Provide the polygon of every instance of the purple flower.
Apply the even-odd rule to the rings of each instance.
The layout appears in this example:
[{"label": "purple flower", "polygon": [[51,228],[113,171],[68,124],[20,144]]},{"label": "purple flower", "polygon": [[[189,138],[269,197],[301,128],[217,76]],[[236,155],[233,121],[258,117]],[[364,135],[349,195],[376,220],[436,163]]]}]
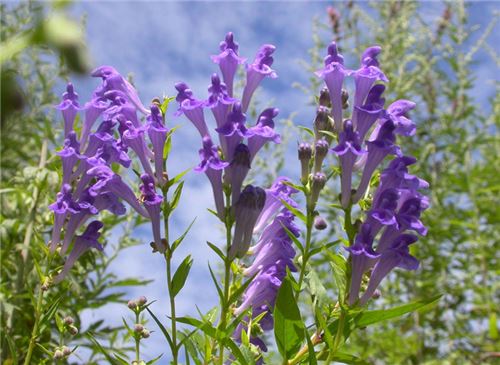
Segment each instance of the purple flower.
[{"label": "purple flower", "polygon": [[131,148],[135,152],[139,159],[145,172],[150,175],[154,175],[148,158],[147,156],[148,152],[147,153],[148,148],[146,145],[144,137],[144,128],[137,128],[129,121],[127,121],[127,125],[128,129],[123,133],[123,142],[126,146]]},{"label": "purple flower", "polygon": [[103,92],[113,90],[118,90],[124,93],[127,97],[135,106],[140,112],[146,115],[149,113],[149,110],[145,108],[141,101],[135,88],[112,67],[110,66],[101,66],[93,71],[91,75],[95,77],[101,77],[103,81],[101,88]]},{"label": "purple flower", "polygon": [[89,142],[84,154],[89,157],[95,154],[99,148],[103,146],[104,144],[111,143],[115,140],[113,136],[114,132],[115,122],[110,120],[105,120],[100,124],[95,133],[90,134],[89,138]]},{"label": "purple flower", "polygon": [[219,76],[214,73],[211,79],[211,84],[208,89],[209,93],[209,96],[205,104],[205,106],[211,109],[215,118],[217,127],[221,127],[226,121],[226,119],[230,104],[231,105],[238,100],[237,99],[230,97],[227,91],[227,88],[225,84],[221,82]]},{"label": "purple flower", "polygon": [[203,139],[203,148],[199,150],[199,153],[201,161],[199,165],[194,170],[197,172],[205,172],[211,184],[213,192],[216,209],[218,216],[223,221],[225,216],[224,203],[224,199],[222,183],[222,170],[230,164],[220,160],[217,146],[215,146],[209,136],[205,136]]},{"label": "purple flower", "polygon": [[264,145],[267,141],[271,141],[278,144],[281,142],[281,138],[279,134],[274,130],[275,124],[273,119],[277,117],[279,110],[276,108],[268,108],[263,111],[260,115],[255,126],[249,129],[249,133],[251,136],[248,141],[248,146],[250,151],[251,161],[255,157],[257,153]]},{"label": "purple flower", "polygon": [[228,256],[231,258],[237,257],[241,258],[246,254],[250,245],[254,227],[258,217],[264,206],[266,198],[265,191],[259,187],[255,187],[251,185],[247,185],[240,195],[238,200],[235,205],[235,227],[232,245],[231,245]]},{"label": "purple flower", "polygon": [[84,105],[85,114],[85,118],[83,123],[81,135],[80,139],[80,143],[82,147],[87,143],[87,139],[94,124],[99,117],[109,106],[109,101],[104,96],[100,96],[94,93],[92,99]]},{"label": "purple flower", "polygon": [[386,116],[393,121],[396,126],[395,133],[405,136],[412,136],[415,134],[416,128],[412,121],[406,117],[406,114],[416,106],[416,104],[410,101],[406,100],[398,100],[389,106],[386,112]]},{"label": "purple flower", "polygon": [[161,111],[156,105],[151,105],[151,114],[147,118],[148,122],[146,126],[147,132],[152,144],[153,148],[154,160],[156,177],[159,185],[163,185],[166,182],[163,176],[164,170],[164,164],[163,157],[165,142],[167,137],[168,129],[164,126]]},{"label": "purple flower", "polygon": [[267,76],[271,78],[276,78],[277,76],[276,72],[271,68],[273,61],[272,55],[276,48],[274,45],[268,44],[263,44],[260,48],[252,64],[246,66],[247,75],[246,76],[246,84],[243,91],[242,102],[242,108],[243,112],[246,112],[253,94],[263,79]]},{"label": "purple flower", "polygon": [[228,170],[228,174],[229,180],[231,184],[232,196],[231,200],[234,206],[238,200],[240,195],[241,189],[243,182],[247,175],[250,169],[250,153],[248,148],[245,144],[241,143],[236,147],[233,159]]},{"label": "purple flower", "polygon": [[394,154],[398,156],[401,156],[400,148],[394,144],[395,140],[394,129],[395,131],[395,125],[391,120],[387,120],[382,126],[378,132],[375,140],[366,142],[368,149],[367,159],[364,168],[360,183],[352,200],[356,203],[363,196],[369,184],[372,175],[375,170],[388,154]]},{"label": "purple flower", "polygon": [[328,53],[324,60],[324,68],[316,72],[316,75],[324,80],[328,89],[332,106],[332,114],[334,121],[334,129],[337,133],[341,130],[343,121],[342,116],[343,105],[342,100],[342,87],[344,78],[352,73],[352,71],[345,68],[343,56],[338,52],[336,43],[332,42],[328,47]]},{"label": "purple flower", "polygon": [[282,281],[278,276],[280,269],[275,266],[272,266],[266,271],[258,275],[248,287],[245,292],[242,303],[235,309],[234,314],[238,315],[244,312],[248,307],[259,307],[263,305],[266,305],[273,309],[278,290],[281,285]]},{"label": "purple flower", "polygon": [[178,93],[175,100],[179,103],[179,108],[175,114],[175,116],[179,116],[183,114],[192,122],[199,132],[202,138],[209,134],[207,126],[204,117],[203,108],[204,102],[200,100],[195,99],[193,95],[192,91],[187,84],[181,82],[174,85]]},{"label": "purple flower", "polygon": [[360,140],[358,132],[354,131],[352,123],[349,119],[344,122],[344,130],[340,133],[339,144],[331,150],[339,156],[341,167],[341,204],[343,208],[347,208],[351,199],[352,179],[353,167],[357,158],[366,152],[361,147]]},{"label": "purple flower", "polygon": [[77,203],[78,207],[78,211],[76,214],[72,214],[69,219],[65,229],[65,235],[62,246],[61,250],[61,254],[64,255],[68,249],[73,239],[76,232],[92,215],[96,215],[99,210],[94,204],[95,198],[90,194],[89,189],[85,189],[82,193]]},{"label": "purple flower", "polygon": [[291,195],[299,192],[295,189],[286,183],[291,181],[286,177],[278,177],[272,184],[271,188],[266,189],[266,199],[265,204],[254,228],[254,232],[259,232],[263,230],[280,210],[285,207],[283,201],[295,208],[296,204],[291,198]]},{"label": "purple flower", "polygon": [[355,106],[353,112],[353,124],[359,134],[360,140],[362,141],[368,131],[382,113],[385,99],[381,97],[385,89],[385,86],[381,84],[377,84],[371,88],[363,106]]},{"label": "purple flower", "polygon": [[64,143],[64,148],[56,154],[61,157],[62,163],[63,174],[62,183],[66,184],[70,183],[73,170],[78,161],[87,157],[80,155],[80,146],[77,140],[76,134],[74,131],[70,131],[67,136]]},{"label": "purple flower", "polygon": [[162,253],[165,252],[166,248],[162,241],[161,236],[160,220],[161,210],[161,205],[163,201],[163,197],[157,194],[155,189],[154,180],[152,176],[148,174],[141,175],[141,179],[143,183],[140,187],[141,195],[141,199],[149,215],[151,220],[154,240],[156,249]]},{"label": "purple flower", "polygon": [[61,111],[63,116],[64,122],[64,133],[65,139],[73,129],[74,120],[80,108],[78,101],[78,94],[74,90],[72,83],[68,83],[66,89],[67,91],[63,94],[63,98],[61,102],[56,108]]},{"label": "purple flower", "polygon": [[361,60],[361,68],[353,72],[355,80],[355,84],[356,90],[354,98],[354,107],[363,105],[369,91],[374,83],[379,80],[388,82],[388,80],[383,72],[379,68],[379,64],[377,57],[382,49],[378,46],[373,46],[366,49],[362,55]]},{"label": "purple flower", "polygon": [[251,137],[251,134],[245,125],[246,115],[242,111],[240,102],[236,102],[233,106],[232,111],[228,115],[226,123],[215,130],[222,135],[221,140],[221,147],[226,160],[231,161],[234,155],[236,146],[242,142],[243,138]]},{"label": "purple flower", "polygon": [[399,267],[408,270],[415,270],[419,268],[419,263],[417,259],[409,254],[409,245],[417,241],[417,236],[409,234],[403,234],[391,243],[390,247],[382,252],[371,274],[368,286],[359,303],[363,306],[370,299],[380,283],[394,268]]},{"label": "purple flower", "polygon": [[106,165],[99,165],[88,170],[87,174],[97,179],[96,183],[90,187],[90,194],[96,196],[103,192],[110,192],[114,194],[125,201],[141,215],[149,219],[149,213],[140,205],[136,196],[130,187],[122,180],[120,176],[116,174]]},{"label": "purple flower", "polygon": [[225,84],[227,85],[228,95],[231,96],[233,95],[233,85],[234,77],[238,67],[238,65],[244,63],[245,59],[238,56],[238,43],[235,42],[233,38],[233,34],[234,33],[230,32],[226,34],[225,41],[220,42],[220,46],[221,53],[218,55],[210,56],[215,63],[219,64],[223,78]]},{"label": "purple flower", "polygon": [[367,223],[361,226],[361,231],[357,234],[354,245],[347,248],[351,255],[351,278],[349,294],[349,305],[353,305],[358,299],[359,292],[363,275],[367,271],[371,268],[376,260],[380,255],[374,251],[372,247],[373,241],[373,237],[371,234],[371,228]]},{"label": "purple flower", "polygon": [[400,191],[397,189],[391,188],[383,191],[380,195],[379,199],[373,204],[372,208],[368,213],[368,217],[365,223],[371,227],[371,234],[374,238],[383,226],[397,226],[397,221],[395,216],[395,212],[398,206],[398,200],[400,197]]},{"label": "purple flower", "polygon": [[136,107],[129,102],[126,95],[122,92],[118,90],[105,91],[104,95],[107,99],[111,101],[111,106],[106,109],[103,114],[103,119],[107,119],[116,120],[120,122],[121,125],[126,124],[127,121],[131,121],[133,125],[138,129],[141,125],[138,118],[137,119]]},{"label": "purple flower", "polygon": [[54,279],[54,283],[56,284],[62,281],[66,276],[74,265],[78,258],[82,256],[85,252],[92,248],[102,251],[103,249],[102,245],[98,241],[100,235],[99,230],[103,227],[103,223],[99,221],[92,221],[87,227],[83,234],[76,237],[73,249],[72,250],[64,265],[63,269]]},{"label": "purple flower", "polygon": [[50,247],[52,252],[54,252],[57,246],[60,241],[61,230],[63,226],[68,213],[74,214],[78,213],[79,209],[80,209],[77,203],[73,199],[71,191],[71,186],[68,184],[63,184],[61,190],[57,195],[56,202],[48,206],[54,213],[54,222]]}]

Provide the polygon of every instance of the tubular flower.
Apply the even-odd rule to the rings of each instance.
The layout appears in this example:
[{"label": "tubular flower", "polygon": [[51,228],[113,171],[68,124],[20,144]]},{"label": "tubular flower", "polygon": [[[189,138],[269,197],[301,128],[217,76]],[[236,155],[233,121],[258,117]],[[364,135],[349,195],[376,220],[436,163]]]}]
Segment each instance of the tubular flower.
[{"label": "tubular flower", "polygon": [[251,137],[252,135],[245,125],[246,117],[241,108],[241,104],[237,101],[233,106],[232,111],[228,115],[226,123],[215,130],[221,135],[221,145],[223,152],[225,158],[229,161],[233,159],[236,147],[238,145],[242,142],[243,138]]},{"label": "tubular flower", "polygon": [[274,60],[272,56],[276,48],[274,45],[269,44],[265,44],[260,47],[254,60],[254,62],[246,67],[246,84],[243,91],[242,102],[242,111],[246,112],[253,94],[262,80],[266,77],[277,78],[276,72],[271,67]]},{"label": "tubular flower", "polygon": [[365,135],[382,113],[385,101],[385,99],[381,97],[385,89],[385,86],[381,84],[377,84],[371,88],[365,102],[362,106],[355,106],[353,112],[353,123],[359,135],[360,140],[364,140]]},{"label": "tubular flower", "polygon": [[199,150],[199,153],[201,161],[199,165],[194,170],[197,172],[204,172],[209,180],[212,187],[217,214],[220,219],[224,220],[225,213],[224,206],[224,197],[222,183],[222,170],[230,164],[220,160],[217,146],[215,146],[209,136],[205,136],[203,139],[203,148]]},{"label": "tubular flower", "polygon": [[251,185],[247,185],[240,195],[234,209],[235,213],[235,228],[233,240],[229,252],[229,257],[233,258],[237,257],[241,258],[246,254],[250,245],[255,224],[265,204],[266,194],[263,189]]},{"label": "tubular flower", "polygon": [[227,114],[229,110],[229,107],[237,101],[237,99],[230,97],[228,93],[226,85],[222,83],[218,75],[214,73],[211,79],[211,84],[208,89],[209,93],[209,96],[205,104],[205,106],[211,109],[215,119],[217,127],[221,127],[226,121]]},{"label": "tubular flower", "polygon": [[341,204],[343,208],[347,208],[351,199],[352,177],[354,163],[358,157],[366,152],[361,148],[361,144],[358,132],[354,131],[352,123],[350,120],[346,120],[344,124],[344,130],[340,133],[339,144],[331,150],[339,156],[341,167]]},{"label": "tubular flower", "polygon": [[62,163],[63,173],[62,184],[69,184],[71,179],[73,170],[78,162],[87,157],[80,155],[80,145],[77,140],[76,133],[72,130],[67,136],[64,143],[64,148],[56,154],[61,157]]},{"label": "tubular flower", "polygon": [[233,96],[233,83],[236,72],[239,64],[243,64],[247,60],[238,56],[238,43],[234,42],[234,37],[232,32],[228,32],[226,36],[224,41],[221,42],[219,47],[222,52],[218,55],[211,56],[212,60],[219,65],[223,78],[225,85],[226,83],[228,94],[229,96]]},{"label": "tubular flower", "polygon": [[65,139],[69,134],[73,129],[74,121],[77,114],[80,109],[80,106],[78,100],[78,94],[74,90],[72,83],[68,83],[67,86],[66,91],[63,95],[61,103],[55,108],[61,111],[63,116],[64,122],[64,133]]},{"label": "tubular flower", "polygon": [[363,105],[364,102],[373,84],[379,80],[386,82],[389,82],[384,73],[380,70],[377,58],[381,51],[381,47],[377,46],[371,46],[364,51],[361,58],[361,67],[357,70],[353,72],[356,90],[354,98],[354,107]]},{"label": "tubular flower", "polygon": [[151,105],[151,114],[147,118],[147,122],[146,129],[153,148],[155,171],[155,175],[159,185],[163,185],[165,183],[164,172],[164,167],[163,156],[165,143],[167,138],[168,130],[164,125],[162,115],[160,109],[155,105]]},{"label": "tubular flower", "polygon": [[277,116],[280,111],[276,108],[268,108],[263,111],[259,116],[257,122],[255,126],[249,129],[249,133],[251,137],[248,142],[248,146],[250,151],[251,161],[255,157],[259,150],[264,146],[266,142],[271,141],[278,144],[281,142],[281,138],[279,134],[274,130],[275,125],[274,120]]},{"label": "tubular flower", "polygon": [[141,195],[141,199],[148,213],[151,220],[152,226],[153,235],[156,249],[162,253],[165,251],[165,246],[162,241],[161,236],[161,230],[160,225],[161,221],[160,217],[161,213],[161,205],[163,201],[163,196],[156,194],[153,176],[146,174],[141,175],[141,179],[143,183],[140,187]]},{"label": "tubular flower", "polygon": [[200,100],[195,99],[191,90],[187,84],[181,82],[174,85],[178,93],[175,100],[179,103],[179,108],[175,115],[178,116],[184,114],[193,124],[199,132],[202,138],[207,135],[209,135],[208,129],[204,117],[203,108],[204,102]]},{"label": "tubular flower", "polygon": [[49,205],[49,209],[54,212],[54,224],[52,232],[51,247],[51,251],[54,252],[57,246],[60,241],[61,234],[61,230],[63,226],[68,213],[75,214],[79,212],[79,207],[73,199],[71,192],[71,186],[68,184],[63,184],[61,191],[57,194],[57,198],[55,203]]},{"label": "tubular flower", "polygon": [[63,269],[54,279],[54,283],[56,284],[62,281],[68,273],[80,256],[82,256],[84,253],[92,248],[102,251],[103,249],[102,245],[98,241],[100,235],[99,230],[103,227],[103,223],[99,221],[94,221],[89,224],[84,232],[80,235],[76,237],[74,246],[71,252],[64,265]]},{"label": "tubular flower", "polygon": [[127,130],[124,131],[123,136],[123,141],[126,146],[131,148],[135,153],[138,157],[140,161],[145,172],[152,176],[154,175],[148,157],[147,147],[144,136],[144,128],[137,128],[129,121],[127,121]]},{"label": "tubular flower", "polygon": [[324,80],[328,89],[332,107],[332,114],[334,121],[334,129],[337,133],[341,130],[343,121],[342,116],[343,105],[342,98],[342,86],[344,78],[352,73],[352,71],[347,69],[344,65],[344,58],[338,51],[336,43],[332,42],[328,48],[328,53],[324,60],[324,68],[316,72],[316,75]]},{"label": "tubular flower", "polygon": [[241,189],[243,182],[247,175],[250,169],[250,153],[248,148],[245,144],[241,143],[235,149],[234,157],[230,164],[228,174],[230,179],[232,192],[231,199],[234,205],[238,200],[240,195]]},{"label": "tubular flower", "polygon": [[124,93],[130,101],[137,109],[139,111],[145,115],[147,115],[149,112],[144,106],[141,101],[135,88],[121,75],[117,71],[117,70],[110,66],[101,66],[93,71],[91,74],[94,77],[101,77],[103,83],[99,91],[100,92],[104,92],[112,90],[118,90]]}]

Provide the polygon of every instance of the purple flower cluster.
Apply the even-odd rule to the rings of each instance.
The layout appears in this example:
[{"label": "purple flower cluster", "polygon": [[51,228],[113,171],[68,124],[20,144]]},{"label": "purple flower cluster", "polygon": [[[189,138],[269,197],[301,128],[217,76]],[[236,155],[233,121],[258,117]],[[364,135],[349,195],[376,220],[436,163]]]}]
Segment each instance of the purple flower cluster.
[{"label": "purple flower cluster", "polygon": [[[280,112],[275,108],[268,108],[261,112],[254,126],[246,126],[247,117],[246,113],[254,92],[265,77],[277,78],[275,71],[271,68],[273,61],[274,46],[267,44],[260,47],[252,64],[246,64],[246,81],[241,101],[233,93],[234,78],[239,65],[245,63],[245,59],[238,56],[238,45],[234,40],[232,33],[228,33],[224,41],[220,43],[220,54],[212,56],[212,60],[219,65],[222,79],[215,72],[211,78],[211,83],[208,88],[208,96],[206,100],[196,99],[187,84],[181,82],[175,85],[177,92],[176,101],[180,104],[176,115],[184,115],[191,121],[202,137],[202,148],[199,152],[201,162],[194,170],[206,174],[212,187],[217,215],[221,220],[225,220],[226,216],[224,197],[224,185],[231,191],[231,205],[234,209],[236,221],[235,233],[230,255],[242,257],[249,247],[254,224],[264,205],[266,198],[262,189],[250,185],[243,189],[243,183],[251,167],[251,163],[260,149],[269,141],[280,143],[280,135],[274,130],[275,124],[274,120]],[[205,119],[205,110],[211,110],[215,123],[219,146],[212,137]]]},{"label": "purple flower cluster", "polygon": [[[160,109],[155,104],[148,110],[143,106],[135,89],[111,66],[103,66],[93,71],[92,76],[102,78],[102,83],[94,91],[91,100],[81,107],[72,84],[68,84],[61,103],[58,107],[63,114],[65,139],[63,149],[57,153],[62,161],[62,186],[55,202],[48,207],[54,212],[54,224],[50,246],[52,253],[61,244],[61,254],[65,254],[72,248],[61,273],[55,278],[55,282],[62,281],[81,254],[92,248],[103,249],[98,240],[103,224],[97,220],[90,222],[81,235],[77,235],[78,230],[82,228],[88,220],[105,210],[117,215],[125,215],[125,207],[121,201],[125,201],[142,216],[150,219],[153,226],[155,246],[160,251],[164,250],[160,230],[160,211],[162,196],[156,193],[155,184],[163,185],[165,181],[163,167],[163,151],[168,131],[164,125]],[[132,161],[130,157],[131,150],[136,155],[145,174],[141,175],[140,198],[116,171],[119,165],[125,168],[130,168]],[[81,112],[82,122],[80,136],[73,130],[77,114]],[[146,123],[142,124],[137,112],[146,116]],[[92,131],[96,123],[98,128]],[[154,162],[154,171],[150,162]]]},{"label": "purple flower cluster", "polygon": [[[267,331],[273,329],[273,321],[272,314],[278,290],[286,273],[286,268],[292,271],[296,271],[293,261],[295,251],[292,245],[292,241],[285,228],[295,236],[299,237],[299,229],[294,223],[294,216],[284,205],[282,201],[286,201],[291,206],[297,206],[290,196],[298,191],[286,184],[288,179],[281,177],[274,182],[270,189],[266,189],[266,203],[257,220],[254,231],[261,234],[258,241],[250,250],[251,254],[255,257],[252,264],[243,271],[245,276],[255,276],[253,280],[244,293],[242,302],[234,311],[237,316],[252,307],[251,317],[254,318],[265,313],[259,323],[263,331]],[[256,336],[252,336],[249,340],[263,351],[267,351],[267,348],[262,340]],[[235,332],[234,337],[240,339],[241,331],[246,329],[244,324],[240,324]]]},{"label": "purple flower cluster", "polygon": [[[377,57],[382,49],[378,46],[368,47],[362,55],[360,68],[356,70],[348,70],[334,42],[328,48],[328,54],[325,58],[325,67],[316,74],[324,79],[329,92],[335,131],[339,133],[338,144],[331,150],[339,156],[341,168],[341,206],[346,209],[364,197],[369,187],[373,174],[389,154],[397,156],[382,173],[379,186],[374,195],[372,207],[367,213],[367,217],[349,250],[352,260],[352,274],[349,301],[351,305],[357,303],[363,274],[373,267],[368,287],[359,302],[364,305],[374,292],[380,282],[393,268],[398,267],[413,270],[418,267],[418,261],[409,254],[408,246],[417,240],[417,236],[405,231],[410,230],[422,235],[427,231],[419,219],[420,215],[429,205],[428,199],[419,193],[419,189],[429,187],[426,182],[408,173],[407,166],[416,162],[415,158],[404,156],[396,142],[396,135],[409,136],[415,134],[415,125],[407,116],[408,112],[415,107],[415,103],[405,100],[397,100],[384,109],[385,100],[382,95],[386,87],[376,81],[389,81],[380,69]],[[354,76],[355,88],[353,111],[350,119],[343,119],[343,109],[345,109],[346,92],[342,88],[344,79],[349,76]],[[352,184],[354,171],[362,170],[357,188],[353,191]],[[378,243],[374,248],[374,242],[380,232]]]}]

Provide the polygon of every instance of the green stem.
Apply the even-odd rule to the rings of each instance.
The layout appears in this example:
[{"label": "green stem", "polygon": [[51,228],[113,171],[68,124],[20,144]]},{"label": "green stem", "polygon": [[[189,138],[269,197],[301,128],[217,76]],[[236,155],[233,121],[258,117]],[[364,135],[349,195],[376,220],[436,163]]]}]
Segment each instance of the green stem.
[{"label": "green stem", "polygon": [[178,363],[177,329],[176,313],[175,298],[172,294],[172,259],[173,253],[171,250],[169,238],[169,224],[170,208],[169,203],[167,197],[168,192],[168,188],[164,187],[162,191],[164,198],[164,210],[163,208],[164,220],[165,241],[166,248],[164,256],[166,263],[166,267],[167,283],[169,295],[170,310],[172,338],[172,343],[171,350],[173,359],[172,362],[173,365],[177,365]]},{"label": "green stem", "polygon": [[43,301],[43,297],[44,291],[40,288],[38,295],[35,311],[35,321],[31,336],[27,353],[24,363],[24,365],[30,365],[35,343],[36,345],[36,338],[38,337],[38,333],[41,314]]},{"label": "green stem", "polygon": [[[140,334],[135,333],[134,335],[135,341],[135,359],[138,365],[140,361]],[[137,324],[140,322],[139,313],[140,312],[136,312],[135,314],[136,316],[135,323]]]},{"label": "green stem", "polygon": [[295,300],[297,301],[300,295],[301,290],[306,271],[307,264],[310,257],[309,252],[311,248],[312,234],[312,230],[314,219],[313,212],[315,208],[308,208],[307,214],[306,229],[306,233],[304,253],[302,259],[301,270],[299,276],[298,285],[298,289],[296,293],[296,297]]},{"label": "green stem", "polygon": [[[232,237],[231,233],[232,225],[230,207],[230,191],[226,191],[226,215],[225,219],[226,237],[226,256],[224,262],[225,267],[224,280],[224,287],[223,296],[221,304],[221,312],[219,328],[224,331],[227,322],[229,293],[231,277],[231,269],[232,261],[229,257],[229,253],[231,245]],[[224,344],[221,342],[219,345],[219,364],[222,365],[224,364]]]}]

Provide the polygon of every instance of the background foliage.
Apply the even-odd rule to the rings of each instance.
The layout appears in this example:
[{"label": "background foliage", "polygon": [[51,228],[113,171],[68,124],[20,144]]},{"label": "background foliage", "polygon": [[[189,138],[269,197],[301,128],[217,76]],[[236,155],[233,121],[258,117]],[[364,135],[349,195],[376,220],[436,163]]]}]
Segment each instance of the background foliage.
[{"label": "background foliage", "polygon": [[[383,47],[381,62],[391,82],[387,99],[406,98],[419,103],[412,116],[417,123],[417,136],[406,147],[420,162],[411,170],[431,183],[431,207],[423,218],[430,232],[414,249],[422,264],[418,274],[400,272],[384,284],[382,294],[373,306],[381,308],[440,292],[446,294],[436,307],[424,313],[420,312],[400,320],[378,325],[354,334],[349,344],[350,350],[371,364],[474,364],[493,363],[498,358],[499,248],[499,189],[498,180],[500,144],[498,133],[500,118],[500,97],[498,91],[491,100],[479,100],[476,95],[475,74],[478,49],[487,50],[498,66],[498,55],[485,41],[487,33],[492,31],[499,14],[494,15],[491,23],[478,38],[475,29],[468,21],[467,5],[461,2],[443,3],[441,16],[434,22],[424,16],[419,2],[375,2],[369,10],[352,2],[336,4],[337,12],[330,12],[328,21],[315,19],[314,47],[307,66],[311,71],[318,70],[323,48],[332,38],[341,42],[345,58],[355,58],[365,46],[375,43]],[[58,163],[51,152],[61,143],[60,130],[55,130],[53,105],[58,104],[58,95],[54,95],[54,86],[66,79],[70,71],[85,71],[85,59],[80,32],[74,31],[73,43],[60,43],[60,38],[46,36],[48,14],[65,14],[58,3],[52,10],[42,3],[22,3],[7,7],[2,5],[1,34],[2,52],[12,39],[24,39],[24,47],[2,62],[1,173],[1,278],[0,295],[1,317],[1,364],[21,364],[36,314],[33,309],[39,282],[38,266],[43,267],[46,233],[50,232],[52,218],[46,209],[58,188],[59,174]],[[52,316],[72,315],[80,328],[79,316],[85,308],[96,308],[113,301],[125,303],[126,286],[143,284],[134,278],[117,278],[108,268],[120,250],[136,243],[127,235],[138,223],[127,216],[120,220],[109,216],[105,227],[122,227],[107,248],[108,255],[88,254],[80,261],[68,284],[52,288],[48,296],[55,310],[48,315],[40,340],[42,346],[35,348],[33,363],[51,362],[43,348],[50,350],[61,341]],[[108,348],[120,353],[129,350],[122,340],[123,328],[111,328],[101,321],[85,325]],[[83,332],[63,342],[88,347],[89,364],[99,363],[99,352]],[[329,289],[335,289],[330,272],[319,259],[315,264],[319,276]],[[311,78],[311,84],[304,87],[311,96],[318,92],[319,82]],[[325,206],[324,213],[331,221],[336,220],[337,212]],[[5,105],[20,105],[21,110],[8,110]],[[338,235],[333,225],[329,235]],[[12,93],[3,93],[12,84]],[[71,23],[77,30],[81,25]]]}]

